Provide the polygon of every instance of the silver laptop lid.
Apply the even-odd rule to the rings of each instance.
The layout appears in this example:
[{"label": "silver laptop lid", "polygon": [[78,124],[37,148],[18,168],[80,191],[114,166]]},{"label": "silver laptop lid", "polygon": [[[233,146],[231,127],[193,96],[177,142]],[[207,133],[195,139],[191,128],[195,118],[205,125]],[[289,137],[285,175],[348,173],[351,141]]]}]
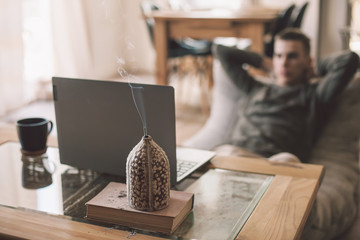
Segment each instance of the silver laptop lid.
[{"label": "silver laptop lid", "polygon": [[[84,169],[90,169],[100,172],[126,176],[126,165],[127,157],[131,150],[141,139],[143,135],[143,126],[139,115],[134,104],[129,84],[122,82],[76,79],[53,77],[53,89],[58,141],[61,163]],[[171,177],[171,186],[176,184],[176,144],[174,90],[171,86],[136,84],[130,83],[136,87],[143,86],[143,100],[145,107],[148,133],[158,145],[164,149],[170,161]]]}]

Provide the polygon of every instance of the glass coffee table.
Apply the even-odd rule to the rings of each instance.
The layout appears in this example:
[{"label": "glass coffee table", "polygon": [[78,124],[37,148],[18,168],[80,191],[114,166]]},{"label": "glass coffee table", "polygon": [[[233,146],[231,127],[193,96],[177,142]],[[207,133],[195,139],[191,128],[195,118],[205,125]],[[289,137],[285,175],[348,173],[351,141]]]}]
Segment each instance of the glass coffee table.
[{"label": "glass coffee table", "polygon": [[[261,174],[248,171],[246,164],[241,165],[245,172],[226,167],[233,159],[223,162],[220,157],[215,157],[213,165],[223,168],[204,168],[176,186],[176,190],[195,193],[194,209],[172,235],[167,235],[159,233],[90,221],[85,218],[86,214],[85,203],[95,196],[111,181],[121,182],[125,183],[125,179],[116,176],[98,173],[88,170],[80,170],[60,163],[58,149],[50,146],[45,154],[35,157],[23,156],[20,151],[20,145],[16,142],[6,142],[0,145],[0,205],[1,209],[14,210],[31,214],[35,213],[39,216],[61,218],[68,223],[85,224],[86,228],[94,226],[97,230],[110,235],[116,231],[121,232],[128,236],[142,236],[141,239],[234,239],[244,233],[248,236],[254,234],[252,228],[244,230],[252,226],[250,222],[255,210],[262,211],[266,209],[257,207],[261,201],[266,207],[269,196],[273,201],[275,192],[269,193],[269,189],[274,187],[273,183],[279,180],[275,174],[270,171]],[[16,229],[4,230],[7,224],[6,220],[0,220],[0,234],[21,236],[21,231]],[[275,201],[271,207],[275,209],[279,204]],[[312,204],[311,196],[308,204]],[[303,217],[306,221],[307,212]],[[257,213],[254,220],[258,218]],[[301,221],[299,225],[304,225]],[[91,231],[88,232],[90,238]]]}]

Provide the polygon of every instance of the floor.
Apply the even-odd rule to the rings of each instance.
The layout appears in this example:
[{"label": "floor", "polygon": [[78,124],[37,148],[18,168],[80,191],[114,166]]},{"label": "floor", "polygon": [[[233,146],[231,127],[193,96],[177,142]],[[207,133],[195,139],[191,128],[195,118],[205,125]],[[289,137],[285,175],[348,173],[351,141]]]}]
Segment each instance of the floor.
[{"label": "floor", "polygon": [[[204,112],[201,105],[200,95],[198,84],[189,85],[192,81],[196,83],[196,79],[189,78],[181,82],[174,78],[171,83],[175,89],[176,113],[176,120],[177,144],[180,144],[198,131],[205,122],[209,114]],[[48,96],[48,99],[39,100],[31,103],[19,109],[12,111],[8,115],[0,117],[0,124],[15,125],[17,120],[24,118],[35,117],[39,117],[48,119],[54,122],[54,128],[51,134],[56,136],[57,132],[56,129],[55,110],[53,101]],[[142,83],[151,84],[155,83],[154,76],[152,75],[141,75],[136,77],[136,81]],[[187,92],[186,96],[181,96],[182,92]],[[51,96],[51,93],[46,95]]]}]

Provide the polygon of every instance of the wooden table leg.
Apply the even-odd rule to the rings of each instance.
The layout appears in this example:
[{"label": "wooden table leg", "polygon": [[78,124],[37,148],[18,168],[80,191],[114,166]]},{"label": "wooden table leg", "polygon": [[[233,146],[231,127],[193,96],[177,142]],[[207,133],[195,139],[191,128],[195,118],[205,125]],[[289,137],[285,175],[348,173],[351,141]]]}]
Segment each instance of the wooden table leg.
[{"label": "wooden table leg", "polygon": [[264,43],[263,39],[264,35],[264,24],[262,23],[248,23],[246,24],[241,24],[241,28],[240,30],[241,34],[242,34],[251,39],[252,43],[251,48],[251,50],[257,52],[261,54],[263,54],[264,48]]},{"label": "wooden table leg", "polygon": [[168,45],[168,31],[166,21],[159,20],[155,20],[157,21],[155,25],[154,34],[155,45],[156,57],[156,80],[157,84],[162,85],[166,85],[168,84],[167,77],[168,79],[167,64],[167,59],[168,51],[167,53]]}]

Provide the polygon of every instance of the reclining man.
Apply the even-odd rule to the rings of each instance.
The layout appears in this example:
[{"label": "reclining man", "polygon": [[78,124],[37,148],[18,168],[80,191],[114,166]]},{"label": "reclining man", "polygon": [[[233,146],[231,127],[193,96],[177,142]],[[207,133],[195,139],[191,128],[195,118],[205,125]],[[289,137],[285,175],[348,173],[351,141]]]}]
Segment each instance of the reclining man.
[{"label": "reclining man", "polygon": [[[298,29],[287,29],[276,36],[273,59],[263,58],[260,54],[219,45],[214,45],[214,54],[219,60],[230,78],[243,94],[238,112],[239,117],[233,132],[227,145],[220,146],[217,151],[222,152],[225,148],[225,153],[232,145],[230,154],[267,157],[271,161],[298,161],[307,162],[312,146],[319,135],[322,128],[330,114],[337,97],[347,85],[353,77],[359,64],[359,56],[350,51],[345,51],[329,57],[320,62],[316,71],[314,71],[313,62],[310,56],[310,39]],[[260,68],[272,74],[272,83],[265,83],[255,80],[243,66],[250,65],[256,68]],[[321,77],[322,79],[316,83],[311,82],[312,77]]]}]

